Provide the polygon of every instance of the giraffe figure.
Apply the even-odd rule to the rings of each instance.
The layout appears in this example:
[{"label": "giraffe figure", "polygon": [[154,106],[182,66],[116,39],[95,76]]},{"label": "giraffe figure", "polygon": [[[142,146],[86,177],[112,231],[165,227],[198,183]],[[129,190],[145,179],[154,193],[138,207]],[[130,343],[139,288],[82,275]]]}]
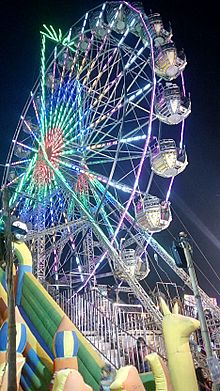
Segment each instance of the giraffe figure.
[{"label": "giraffe figure", "polygon": [[154,376],[156,391],[174,391],[170,380],[170,376],[166,365],[156,352],[155,352],[148,354],[145,358],[148,362],[149,363]]},{"label": "giraffe figure", "polygon": [[189,338],[192,333],[200,327],[200,322],[195,319],[178,314],[178,303],[175,303],[172,314],[164,300],[160,297],[160,304],[163,315],[164,315],[162,323],[164,337],[168,360],[168,364],[172,385],[175,391],[199,391],[194,365],[189,345]]}]

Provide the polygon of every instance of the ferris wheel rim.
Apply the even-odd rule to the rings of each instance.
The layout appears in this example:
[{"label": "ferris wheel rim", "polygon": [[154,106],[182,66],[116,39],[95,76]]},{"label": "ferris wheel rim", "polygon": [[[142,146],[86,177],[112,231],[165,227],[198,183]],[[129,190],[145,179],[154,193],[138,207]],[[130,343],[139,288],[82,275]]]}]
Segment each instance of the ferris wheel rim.
[{"label": "ferris wheel rim", "polygon": [[[30,96],[28,100],[21,115],[25,117],[28,111],[32,101],[33,100]],[[17,140],[19,136],[19,133],[21,129],[22,125],[22,121],[20,118],[20,121],[16,130],[14,140]],[[10,167],[11,166],[7,166],[6,171],[4,178],[5,184],[7,181],[7,173],[9,173]],[[114,160],[112,164],[112,166],[117,164],[117,152],[114,156]],[[109,186],[110,178],[109,176],[107,184],[105,188],[105,194],[107,193]],[[7,163],[9,163],[13,154],[14,148],[10,153],[9,157],[7,159]],[[36,88],[34,84],[33,90],[33,94],[35,94],[35,90],[37,90],[40,82],[39,81],[35,83],[38,83]],[[72,27],[78,24],[80,20],[83,20],[84,16],[78,20]],[[90,12],[97,9],[101,7],[100,5],[96,7],[89,11]],[[127,3],[125,2],[115,2],[117,1],[113,2],[118,5],[118,4]],[[59,52],[59,53],[64,52],[65,48],[62,48]],[[123,123],[124,115],[123,117],[120,128],[121,129],[123,125]],[[116,151],[119,151],[119,145],[118,143]],[[51,69],[50,68],[50,65],[48,65],[47,70]],[[103,203],[104,201],[104,196],[103,194],[102,201]],[[112,168],[112,175],[114,175],[114,171]],[[123,106],[123,111],[125,111],[125,106]],[[155,78],[155,72],[153,73],[154,77],[152,78]],[[11,146],[15,147],[15,143]],[[101,202],[100,205],[100,209],[102,205],[102,203]],[[124,78],[125,80],[125,74],[123,74]],[[51,60],[50,64],[53,62]],[[142,152],[143,156],[144,152]],[[125,214],[126,215],[127,211]]]}]

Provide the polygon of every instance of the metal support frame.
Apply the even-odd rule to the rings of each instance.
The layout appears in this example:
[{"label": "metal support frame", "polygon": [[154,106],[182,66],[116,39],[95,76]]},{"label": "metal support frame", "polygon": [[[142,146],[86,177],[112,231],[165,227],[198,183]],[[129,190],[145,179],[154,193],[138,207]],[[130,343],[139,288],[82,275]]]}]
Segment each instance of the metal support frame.
[{"label": "metal support frame", "polygon": [[37,231],[42,234],[39,235],[36,240],[34,244],[34,251],[35,249],[37,268],[36,267],[37,273],[37,278],[41,281],[45,281],[45,271],[46,267],[45,262],[45,234],[43,233],[45,229],[45,220],[44,211],[43,213],[44,208],[42,204],[41,207],[38,203],[37,214]]},{"label": "metal support frame", "polygon": [[[196,273],[192,256],[192,248],[187,237],[186,233],[181,232],[179,235],[180,241],[179,239],[179,244],[183,249],[185,257],[187,264],[189,274],[192,285],[193,292],[195,297],[196,305],[198,312],[198,317],[200,322],[201,328],[201,333],[207,357],[207,362],[210,372],[211,376],[213,375],[212,370],[213,364],[213,360],[216,361],[213,350],[211,345],[211,341],[206,319],[205,316],[202,302],[202,298],[199,290],[198,281]],[[213,391],[219,391],[220,385],[214,383],[212,387]],[[216,367],[214,372],[218,374],[219,382],[220,380],[220,366],[218,363],[218,368]]]}]

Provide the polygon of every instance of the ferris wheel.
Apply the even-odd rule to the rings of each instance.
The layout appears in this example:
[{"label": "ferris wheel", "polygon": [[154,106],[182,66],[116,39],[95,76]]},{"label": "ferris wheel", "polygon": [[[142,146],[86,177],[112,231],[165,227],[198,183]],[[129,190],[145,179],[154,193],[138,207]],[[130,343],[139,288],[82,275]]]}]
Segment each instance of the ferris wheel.
[{"label": "ferris wheel", "polygon": [[97,7],[87,13],[65,34],[46,25],[41,33],[42,40],[40,74],[23,111],[8,154],[3,184],[11,189],[11,199],[10,204],[13,215],[32,226],[28,236],[35,257],[37,277],[42,280],[64,281],[71,271],[76,289],[80,290],[93,277],[101,274],[105,265],[109,264],[109,272],[118,280],[133,278],[140,281],[149,274],[147,251],[150,236],[167,228],[172,219],[169,199],[175,176],[182,172],[188,164],[184,144],[184,123],[191,110],[190,100],[185,90],[183,72],[187,61],[183,52],[178,52],[172,39],[172,32],[165,29],[160,14],[146,15],[141,5],[127,2],[109,2]]}]

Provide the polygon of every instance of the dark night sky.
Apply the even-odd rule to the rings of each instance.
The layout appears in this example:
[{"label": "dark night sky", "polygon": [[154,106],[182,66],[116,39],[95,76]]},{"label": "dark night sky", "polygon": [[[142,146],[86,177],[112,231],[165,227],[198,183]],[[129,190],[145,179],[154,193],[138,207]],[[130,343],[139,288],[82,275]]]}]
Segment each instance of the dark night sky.
[{"label": "dark night sky", "polygon": [[[145,11],[161,12],[165,25],[170,21],[173,29],[174,41],[179,49],[183,47],[187,56],[188,63],[185,73],[186,89],[191,92],[192,106],[192,113],[186,123],[186,144],[189,161],[189,165],[185,172],[176,179],[171,199],[173,206],[199,246],[209,260],[216,272],[220,277],[220,153],[219,119],[220,107],[220,80],[219,76],[220,58],[218,53],[220,40],[218,17],[218,12],[212,7],[208,7],[197,1],[184,1],[144,0]],[[1,36],[0,81],[1,90],[0,99],[0,164],[5,162],[7,151],[12,139],[21,111],[38,74],[40,61],[40,36],[39,32],[43,23],[59,27],[65,31],[88,10],[102,2],[94,0],[52,0],[10,1],[0,0],[1,21],[0,28]],[[195,258],[203,271],[214,286],[220,291],[219,281],[206,262],[199,251],[195,249]],[[202,287],[211,295],[216,295],[214,290],[207,281],[199,275]],[[171,230],[175,236],[181,228],[175,215]],[[171,241],[170,237],[165,233],[166,240]]]}]

